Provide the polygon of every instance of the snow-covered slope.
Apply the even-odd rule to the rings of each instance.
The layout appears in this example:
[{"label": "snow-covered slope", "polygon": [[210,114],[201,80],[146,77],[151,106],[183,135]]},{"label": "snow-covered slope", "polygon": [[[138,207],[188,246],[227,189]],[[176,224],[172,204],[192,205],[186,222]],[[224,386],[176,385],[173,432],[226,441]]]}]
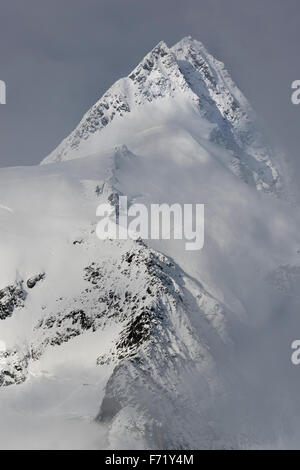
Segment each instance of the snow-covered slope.
[{"label": "snow-covered slope", "polygon": [[[125,142],[118,140],[118,133],[122,131],[122,141],[127,114],[138,114],[140,107],[155,101],[165,108],[167,99],[169,105],[173,105],[171,110],[149,116],[146,129],[162,124],[165,120],[174,121],[176,111],[181,114],[181,121],[185,121],[184,108],[189,105],[188,112],[204,118],[208,125],[203,134],[197,123],[191,130],[187,121],[188,130],[228,150],[230,155],[229,168],[247,182],[267,191],[273,191],[280,188],[279,174],[271,157],[271,149],[264,143],[256,122],[256,116],[246,99],[232,81],[223,64],[210,55],[200,42],[187,37],[170,49],[164,42],[160,42],[127,77],[116,82],[85,115],[77,127],[43,162],[48,163],[77,158],[92,152],[99,146],[121,144]],[[112,123],[116,124],[108,135],[102,131],[111,127]]]},{"label": "snow-covered slope", "polygon": [[[289,345],[298,322],[294,309],[297,299],[299,256],[299,215],[280,197],[282,181],[270,151],[256,127],[256,118],[249,104],[230,79],[222,64],[211,56],[199,42],[186,38],[170,49],[160,42],[128,77],[117,82],[84,117],[77,128],[39,167],[1,169],[0,174],[0,340],[7,345],[0,354],[0,447],[55,448],[223,448],[256,446],[260,443],[275,446],[287,437],[285,423],[292,432],[299,430],[295,412],[298,385],[289,366]],[[186,252],[184,240],[99,240],[96,235],[96,209],[100,202],[115,204],[117,195],[127,195],[129,203],[205,203],[205,243],[202,251]],[[274,342],[278,345],[275,351],[269,351]],[[289,405],[280,406],[287,396]]]}]

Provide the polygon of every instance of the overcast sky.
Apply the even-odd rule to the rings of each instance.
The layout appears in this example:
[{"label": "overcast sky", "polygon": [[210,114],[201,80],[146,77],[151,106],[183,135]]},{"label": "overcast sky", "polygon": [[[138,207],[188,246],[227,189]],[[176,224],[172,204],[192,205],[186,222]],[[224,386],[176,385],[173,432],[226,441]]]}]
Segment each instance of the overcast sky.
[{"label": "overcast sky", "polygon": [[299,46],[300,42],[300,0],[162,0],[0,0],[0,79],[7,83],[7,105],[0,105],[0,166],[36,164],[44,157],[76,126],[85,111],[120,77],[126,75],[157,42],[164,39],[170,46],[188,34],[203,42],[210,51],[225,63],[233,78],[261,116],[270,132],[286,150],[298,176],[300,176],[299,136],[300,106],[291,105],[291,82],[300,78]]}]

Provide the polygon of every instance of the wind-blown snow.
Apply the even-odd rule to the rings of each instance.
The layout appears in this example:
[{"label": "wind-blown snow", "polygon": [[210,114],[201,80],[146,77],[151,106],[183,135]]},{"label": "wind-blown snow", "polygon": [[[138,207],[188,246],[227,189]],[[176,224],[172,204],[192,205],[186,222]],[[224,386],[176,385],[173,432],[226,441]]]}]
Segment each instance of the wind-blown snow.
[{"label": "wind-blown snow", "polygon": [[[128,77],[117,82],[84,117],[73,133],[39,167],[2,169],[0,173],[0,260],[0,339],[6,343],[7,351],[0,356],[0,448],[219,448],[298,445],[299,427],[297,416],[299,383],[296,369],[290,364],[290,345],[298,331],[299,214],[281,196],[287,189],[277,161],[256,126],[255,114],[220,62],[213,58],[198,41],[187,38],[171,48],[160,42]],[[101,241],[95,235],[97,205],[101,202],[114,201],[118,194],[127,195],[130,202],[155,203],[205,203],[205,246],[200,252],[187,252],[183,240]]]}]

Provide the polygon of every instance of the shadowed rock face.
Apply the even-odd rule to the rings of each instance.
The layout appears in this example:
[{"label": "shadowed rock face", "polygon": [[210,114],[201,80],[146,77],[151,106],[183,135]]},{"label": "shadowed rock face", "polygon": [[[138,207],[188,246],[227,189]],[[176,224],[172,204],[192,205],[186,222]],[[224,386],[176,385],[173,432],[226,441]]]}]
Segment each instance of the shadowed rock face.
[{"label": "shadowed rock face", "polygon": [[17,282],[16,284],[8,286],[0,290],[0,320],[3,320],[11,316],[16,308],[21,308],[24,306],[24,302],[26,298],[26,292],[23,288],[23,282]]},{"label": "shadowed rock face", "polygon": [[[93,262],[84,268],[82,274],[87,287],[72,298],[56,298],[57,311],[46,314],[33,327],[33,332],[27,351],[7,350],[3,356],[3,363],[0,367],[0,386],[16,385],[25,381],[28,376],[28,368],[32,363],[41,359],[46,352],[90,331],[104,330],[115,324],[120,331],[109,351],[97,358],[98,367],[111,364],[113,368],[113,372],[107,384],[97,421],[112,425],[118,414],[135,405],[145,393],[151,396],[149,404],[143,399],[144,413],[149,415],[149,429],[152,445],[158,446],[155,419],[159,419],[160,407],[153,409],[153,398],[160,395],[162,404],[170,400],[169,394],[175,383],[181,380],[181,370],[194,370],[194,357],[198,357],[201,369],[201,357],[211,361],[209,351],[195,338],[199,333],[190,317],[191,311],[200,313],[203,307],[207,313],[223,311],[220,318],[225,314],[226,309],[204,290],[200,284],[195,285],[200,300],[192,299],[191,295],[184,285],[184,272],[169,258],[149,248],[142,241],[132,242],[131,251],[125,243],[116,256],[102,263]],[[169,377],[163,386],[156,377],[156,368]],[[213,336],[219,337],[219,333],[207,323],[209,316],[201,321]],[[178,332],[177,321],[181,321],[181,328]],[[165,434],[166,441],[172,437]],[[126,383],[124,387],[123,376]]]},{"label": "shadowed rock face", "polygon": [[27,287],[30,289],[34,288],[38,282],[44,279],[45,277],[45,273],[40,273],[32,277],[27,280]]}]

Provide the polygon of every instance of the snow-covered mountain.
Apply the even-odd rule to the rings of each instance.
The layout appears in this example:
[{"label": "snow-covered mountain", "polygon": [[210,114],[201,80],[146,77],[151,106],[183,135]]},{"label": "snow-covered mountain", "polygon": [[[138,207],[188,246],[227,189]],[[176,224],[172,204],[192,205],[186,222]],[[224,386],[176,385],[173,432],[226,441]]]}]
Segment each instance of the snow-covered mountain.
[{"label": "snow-covered mountain", "polygon": [[[294,372],[289,363],[289,348],[298,324],[294,316],[299,280],[299,216],[281,196],[287,189],[276,155],[264,141],[254,112],[221,63],[209,54],[200,42],[186,38],[171,48],[161,41],[128,76],[116,82],[85,115],[75,130],[39,166],[1,169],[0,174],[0,259],[0,340],[7,345],[0,355],[0,447],[53,448],[223,448],[277,445],[299,428],[295,413],[297,383],[288,381]],[[103,201],[114,205],[118,195],[126,195],[130,203],[205,203],[205,243],[202,251],[186,252],[183,240],[99,240],[95,234],[97,206]],[[289,397],[289,405],[281,407],[283,397]],[[274,341],[279,342],[275,352],[269,350]]]},{"label": "snow-covered mountain", "polygon": [[[127,77],[116,82],[85,115],[75,130],[45,159],[43,163],[51,163],[80,157],[95,150],[107,140],[107,135],[101,131],[114,124],[112,130],[113,138],[108,140],[109,147],[117,141],[116,126],[121,133],[126,127],[126,120],[120,121],[128,113],[138,112],[140,108],[150,103],[165,106],[167,101],[171,108],[163,113],[156,113],[147,124],[147,128],[174,122],[185,123],[189,131],[194,131],[198,138],[202,136],[210,142],[214,143],[228,150],[230,155],[228,166],[250,184],[254,184],[260,189],[272,191],[279,186],[279,175],[271,159],[271,150],[264,143],[256,124],[257,119],[250,105],[231,79],[223,64],[210,55],[200,42],[187,37],[169,49],[165,42],[160,42]],[[197,130],[188,127],[190,119],[187,119],[186,113],[192,112],[206,121],[206,127],[199,136],[199,125],[195,124]],[[124,143],[123,132],[120,137]],[[142,131],[146,125],[142,122]],[[148,114],[148,105],[145,110]]]}]

